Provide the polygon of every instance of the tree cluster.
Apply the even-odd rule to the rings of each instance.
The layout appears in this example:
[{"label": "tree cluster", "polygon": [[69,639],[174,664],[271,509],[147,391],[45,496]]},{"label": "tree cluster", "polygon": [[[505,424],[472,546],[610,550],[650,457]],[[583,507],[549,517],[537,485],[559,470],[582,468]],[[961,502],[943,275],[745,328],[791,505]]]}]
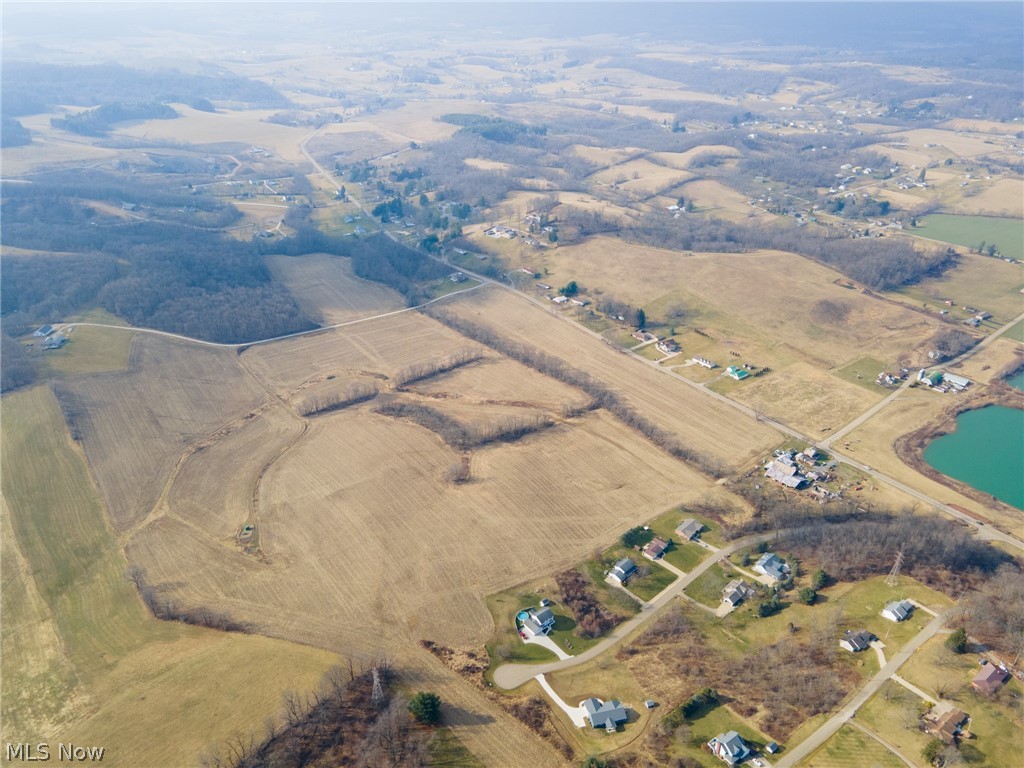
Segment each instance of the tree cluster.
[{"label": "tree cluster", "polygon": [[420,403],[404,401],[394,397],[383,397],[376,406],[375,412],[382,415],[408,419],[435,433],[448,445],[459,450],[474,448],[494,442],[512,442],[525,436],[549,427],[555,424],[549,417],[539,414],[508,416],[490,423],[466,425],[440,410]]},{"label": "tree cluster", "polygon": [[297,406],[297,411],[301,416],[308,417],[338,410],[373,399],[378,393],[377,387],[372,384],[364,383],[354,383],[343,389],[327,392],[321,392],[310,396],[302,400]]},{"label": "tree cluster", "polygon": [[938,355],[938,360],[942,361],[954,358],[968,351],[978,343],[978,339],[966,332],[958,329],[948,329],[937,332],[929,341],[929,345]]},{"label": "tree cluster", "polygon": [[112,102],[62,118],[51,118],[51,124],[55,127],[85,136],[101,136],[112,128],[115,123],[128,120],[173,119],[180,116],[171,106],[157,102],[142,102],[136,103]]},{"label": "tree cluster", "polygon": [[587,638],[594,638],[602,636],[623,621],[624,617],[609,611],[603,607],[592,593],[589,583],[579,571],[572,569],[556,575],[555,580],[560,592],[561,602],[571,610],[580,635]]}]

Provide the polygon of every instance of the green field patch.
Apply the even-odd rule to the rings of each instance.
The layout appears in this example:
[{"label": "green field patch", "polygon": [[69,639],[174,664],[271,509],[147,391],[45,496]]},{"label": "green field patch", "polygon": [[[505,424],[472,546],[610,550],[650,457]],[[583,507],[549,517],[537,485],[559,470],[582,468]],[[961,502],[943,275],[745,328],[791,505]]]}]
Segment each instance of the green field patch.
[{"label": "green field patch", "polygon": [[450,728],[439,728],[434,731],[428,746],[429,759],[427,764],[432,768],[484,768],[484,764],[466,748]]},{"label": "green field patch", "polygon": [[[726,545],[725,539],[721,536],[718,523],[707,517],[693,512],[683,507],[678,507],[664,513],[648,523],[651,530],[665,540],[672,538],[678,541],[679,537],[674,531],[682,521],[691,518],[701,523],[704,527],[700,534],[700,539],[712,546],[720,548]],[[686,546],[696,547],[702,552],[709,553],[697,544],[692,543]]]},{"label": "green field patch", "polygon": [[861,768],[868,765],[874,768],[904,768],[905,764],[899,757],[869,735],[849,725],[845,725],[801,764],[802,768]]},{"label": "green field patch", "polygon": [[1024,343],[1024,320],[1021,320],[1009,329],[1008,329],[1004,335],[1009,338],[1019,342]]},{"label": "green field patch", "polygon": [[1019,260],[1024,259],[1024,220],[1011,218],[942,214],[931,214],[919,220],[918,226],[910,232],[932,239],[976,249],[983,243],[997,246],[999,254]]},{"label": "green field patch", "polygon": [[56,375],[67,375],[111,372],[125,370],[128,366],[132,340],[135,335],[132,331],[78,325],[68,332],[68,343],[58,350],[45,350],[40,353],[45,372]]},{"label": "green field patch", "polygon": [[728,575],[720,564],[715,563],[685,590],[688,596],[708,607],[716,608],[722,603],[722,591],[726,584],[737,576],[730,571]]},{"label": "green field patch", "polygon": [[857,713],[857,721],[878,735],[913,760],[920,760],[922,750],[932,738],[919,728],[920,718],[927,710],[928,706],[916,695],[896,682],[890,680],[885,682],[881,688]]},{"label": "green field patch", "polygon": [[[645,602],[650,600],[677,579],[676,575],[645,557],[637,550],[620,545],[616,545],[604,551],[598,561],[588,561],[587,566],[592,578],[604,580],[614,564],[622,558],[629,558],[637,565],[637,572],[629,578],[625,588]],[[614,587],[609,587],[617,592]]]},{"label": "green field patch", "polygon": [[861,386],[879,395],[889,392],[889,389],[876,383],[878,374],[883,371],[891,371],[895,370],[895,364],[887,364],[875,358],[869,357],[863,357],[832,371],[834,375],[844,380]]}]

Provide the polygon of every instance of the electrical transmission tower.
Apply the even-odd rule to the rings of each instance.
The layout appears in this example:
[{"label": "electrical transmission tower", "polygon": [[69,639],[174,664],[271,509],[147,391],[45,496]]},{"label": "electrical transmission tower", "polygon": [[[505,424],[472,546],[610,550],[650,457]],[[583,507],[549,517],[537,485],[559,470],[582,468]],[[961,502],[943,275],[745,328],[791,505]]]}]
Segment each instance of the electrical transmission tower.
[{"label": "electrical transmission tower", "polygon": [[894,564],[886,580],[886,584],[891,587],[897,586],[899,579],[900,572],[903,561],[903,554],[901,549],[897,553]]},{"label": "electrical transmission tower", "polygon": [[380,709],[383,705],[385,701],[385,696],[379,676],[379,671],[376,667],[372,669],[373,683],[371,699],[376,709]]}]

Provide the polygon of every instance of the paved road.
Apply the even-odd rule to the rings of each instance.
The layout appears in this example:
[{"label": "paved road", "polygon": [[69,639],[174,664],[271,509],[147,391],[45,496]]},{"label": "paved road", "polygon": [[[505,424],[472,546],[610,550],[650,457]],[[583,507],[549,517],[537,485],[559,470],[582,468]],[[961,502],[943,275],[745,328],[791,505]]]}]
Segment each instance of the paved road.
[{"label": "paved road", "polygon": [[899,651],[893,655],[882,669],[871,678],[868,683],[859,690],[844,707],[810,736],[793,749],[786,752],[774,765],[778,768],[791,768],[823,744],[849,720],[854,717],[856,713],[911,656],[916,650],[941,629],[949,611],[935,618]]},{"label": "paved road", "polygon": [[703,560],[697,567],[664,590],[638,614],[617,627],[599,643],[586,651],[567,660],[530,665],[516,664],[506,664],[497,668],[493,674],[494,683],[505,690],[516,688],[538,675],[573,667],[586,662],[608,651],[633,631],[654,617],[660,609],[666,606],[682,591],[719,560],[745,547],[774,537],[775,533],[765,533],[739,539]]},{"label": "paved road", "polygon": [[[824,449],[829,449],[831,444],[858,428],[886,407],[917,379],[912,374],[900,387],[878,403],[845,426],[817,444]],[[961,363],[989,345],[1019,322],[1024,319],[1024,313],[1018,316],[995,331],[984,339],[971,349],[938,367],[945,368]]]}]

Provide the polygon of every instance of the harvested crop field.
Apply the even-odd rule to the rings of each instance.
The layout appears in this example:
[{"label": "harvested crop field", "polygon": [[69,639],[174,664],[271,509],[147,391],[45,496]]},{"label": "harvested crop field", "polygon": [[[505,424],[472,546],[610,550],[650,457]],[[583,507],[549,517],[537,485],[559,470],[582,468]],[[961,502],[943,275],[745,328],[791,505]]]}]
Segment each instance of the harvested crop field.
[{"label": "harvested crop field", "polygon": [[264,381],[281,393],[291,392],[305,383],[333,375],[344,377],[369,372],[387,377],[406,366],[450,354],[471,345],[461,336],[414,310],[385,318],[375,319],[333,330],[251,347],[242,354],[242,362]]},{"label": "harvested crop field", "polygon": [[297,257],[277,256],[266,259],[273,275],[285,285],[309,316],[325,325],[331,325],[402,308],[405,304],[400,295],[378,283],[369,282],[354,276],[349,259],[325,254],[315,254]]},{"label": "harvested crop field", "polygon": [[509,340],[526,344],[563,359],[571,366],[583,370],[616,392],[641,413],[662,427],[676,434],[685,445],[732,465],[743,464],[755,455],[778,441],[778,435],[771,429],[610,346],[579,326],[559,319],[520,296],[495,288],[485,288],[444,303],[444,310],[485,326]]},{"label": "harvested crop field", "polygon": [[444,472],[459,456],[433,433],[410,422],[378,415],[363,406],[317,418],[299,442],[270,466],[259,492],[259,527],[266,563],[227,548],[174,517],[164,517],[139,532],[128,547],[133,561],[143,564],[153,581],[183,605],[206,605],[258,626],[267,633],[320,645],[365,650],[380,642],[376,632],[387,632],[386,646],[398,648],[422,637],[457,646],[484,643],[494,628],[481,596],[575,563],[621,529],[688,498],[700,498],[711,483],[600,411],[508,444],[489,445],[471,455],[472,480],[459,486],[444,481]]},{"label": "harvested crop field", "polygon": [[138,334],[133,342],[129,371],[78,377],[61,383],[57,388],[65,414],[73,433],[79,436],[114,526],[120,533],[143,518],[152,508],[177,460],[190,443],[215,432],[254,409],[265,395],[238,365],[233,352],[194,345],[148,334]]}]

